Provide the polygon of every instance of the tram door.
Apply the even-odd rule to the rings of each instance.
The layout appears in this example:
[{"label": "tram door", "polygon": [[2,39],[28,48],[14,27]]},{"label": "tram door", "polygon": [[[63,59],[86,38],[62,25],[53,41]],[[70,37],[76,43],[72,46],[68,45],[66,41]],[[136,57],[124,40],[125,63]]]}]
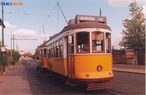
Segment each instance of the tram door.
[{"label": "tram door", "polygon": [[43,59],[42,57],[43,68],[47,68],[47,63],[46,52],[46,48],[44,48],[43,51]]},{"label": "tram door", "polygon": [[74,59],[74,39],[73,34],[72,36],[68,36],[67,44],[68,42],[67,47],[67,59],[68,73],[68,77],[70,78],[74,78],[75,72]]}]

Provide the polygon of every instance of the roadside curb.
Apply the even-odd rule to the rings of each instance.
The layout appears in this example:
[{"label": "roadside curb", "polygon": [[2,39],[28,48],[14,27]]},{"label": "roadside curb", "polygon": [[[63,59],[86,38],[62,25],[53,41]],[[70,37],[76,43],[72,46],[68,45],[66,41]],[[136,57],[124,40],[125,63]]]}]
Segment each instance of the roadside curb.
[{"label": "roadside curb", "polygon": [[136,72],[130,71],[126,71],[122,70],[124,71],[120,70],[114,70],[113,68],[113,71],[120,72],[129,73],[140,74],[145,75],[145,72]]},{"label": "roadside curb", "polygon": [[136,65],[124,64],[113,64],[113,67],[120,68],[133,69],[140,69],[145,70],[146,65],[145,67],[145,65]]}]

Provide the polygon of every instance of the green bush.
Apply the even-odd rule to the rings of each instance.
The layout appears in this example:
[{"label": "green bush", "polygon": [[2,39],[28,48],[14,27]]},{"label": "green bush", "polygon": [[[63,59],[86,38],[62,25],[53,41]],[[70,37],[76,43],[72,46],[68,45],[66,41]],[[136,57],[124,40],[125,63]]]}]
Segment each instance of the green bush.
[{"label": "green bush", "polygon": [[13,60],[11,62],[12,65],[15,65],[16,62]]},{"label": "green bush", "polygon": [[[0,65],[2,65],[2,63],[4,63],[4,66],[7,66],[7,65],[13,65],[16,64],[19,61],[20,55],[18,51],[12,50],[12,60],[11,60],[11,50],[6,50],[6,52],[4,53],[4,59],[2,60],[2,53],[0,54]],[[3,61],[3,62],[2,61]]]},{"label": "green bush", "polygon": [[13,65],[17,63],[19,61],[20,55],[18,51],[13,50],[12,53],[12,59],[11,64]]},{"label": "green bush", "polygon": [[[4,55],[2,53],[0,50],[1,55],[0,53],[0,64],[1,66],[3,62],[4,66],[6,66],[10,63],[9,56],[5,55],[7,54],[5,52]],[[3,59],[3,56],[5,57]]]}]

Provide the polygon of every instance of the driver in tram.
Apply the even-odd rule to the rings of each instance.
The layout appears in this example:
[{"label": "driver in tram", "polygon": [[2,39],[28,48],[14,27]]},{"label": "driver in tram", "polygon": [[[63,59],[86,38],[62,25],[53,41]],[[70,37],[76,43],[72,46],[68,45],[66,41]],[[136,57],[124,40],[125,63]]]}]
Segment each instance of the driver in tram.
[{"label": "driver in tram", "polygon": [[83,46],[83,51],[89,51],[89,42],[86,42]]}]

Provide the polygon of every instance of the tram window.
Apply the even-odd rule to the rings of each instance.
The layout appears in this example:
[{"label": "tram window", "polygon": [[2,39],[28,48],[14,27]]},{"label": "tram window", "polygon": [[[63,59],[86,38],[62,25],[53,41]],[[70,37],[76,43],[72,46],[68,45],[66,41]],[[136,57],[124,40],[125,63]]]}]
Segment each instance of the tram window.
[{"label": "tram window", "polygon": [[54,57],[58,58],[56,57],[62,57],[62,48],[61,50],[62,43],[62,39],[61,39],[56,42],[56,46],[54,48]]},{"label": "tram window", "polygon": [[51,58],[51,49],[49,49],[49,58]]},{"label": "tram window", "polygon": [[106,33],[106,52],[109,53],[111,52],[111,34],[110,33]]},{"label": "tram window", "polygon": [[89,32],[81,32],[77,33],[77,51],[78,53],[83,52],[90,52],[89,38]]},{"label": "tram window", "polygon": [[62,40],[61,38],[59,44],[61,45],[62,44]]},{"label": "tram window", "polygon": [[51,44],[51,48],[53,48],[53,44]]},{"label": "tram window", "polygon": [[59,48],[59,57],[62,57],[62,52],[63,48],[62,50],[62,45],[60,45]]},{"label": "tram window", "polygon": [[56,55],[56,50],[57,49],[53,48],[53,56],[55,59]]},{"label": "tram window", "polygon": [[72,38],[71,49],[71,53],[74,54],[74,36],[72,34]]},{"label": "tram window", "polygon": [[46,59],[46,49],[44,49],[44,56]]},{"label": "tram window", "polygon": [[53,46],[54,48],[56,46],[54,41]]},{"label": "tram window", "polygon": [[59,57],[59,47],[57,45],[56,50],[56,57]]},{"label": "tram window", "polygon": [[53,58],[53,49],[51,49],[51,58]]},{"label": "tram window", "polygon": [[45,57],[49,58],[49,50],[47,50],[47,55],[46,53],[47,56]]},{"label": "tram window", "polygon": [[50,58],[50,45],[48,45],[47,48],[47,53],[46,51],[47,55],[47,58]]},{"label": "tram window", "polygon": [[78,46],[78,52],[83,52],[83,44],[79,45]]},{"label": "tram window", "polygon": [[57,46],[59,46],[59,42],[57,40],[56,45]]},{"label": "tram window", "polygon": [[48,52],[48,58],[51,58],[51,49],[49,49]]},{"label": "tram window", "polygon": [[101,32],[95,31],[97,32],[92,32],[92,52],[103,52],[104,50],[104,36],[103,32]]},{"label": "tram window", "polygon": [[41,57],[43,57],[43,51],[41,49]]},{"label": "tram window", "polygon": [[74,36],[72,34],[71,39],[72,37],[72,41],[69,45],[68,43],[68,53],[70,54],[74,54]]}]

